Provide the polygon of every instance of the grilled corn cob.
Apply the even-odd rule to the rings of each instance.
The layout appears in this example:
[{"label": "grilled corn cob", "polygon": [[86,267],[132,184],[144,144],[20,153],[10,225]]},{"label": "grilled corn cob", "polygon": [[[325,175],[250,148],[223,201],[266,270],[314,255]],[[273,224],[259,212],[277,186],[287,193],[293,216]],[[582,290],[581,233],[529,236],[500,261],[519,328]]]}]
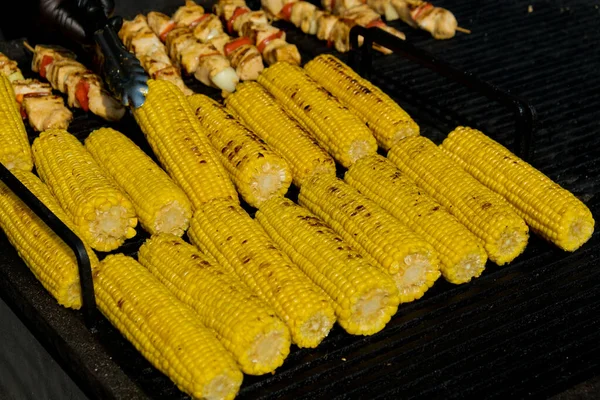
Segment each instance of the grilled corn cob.
[{"label": "grilled corn cob", "polygon": [[9,169],[21,169],[31,171],[33,167],[31,151],[25,127],[20,114],[19,108],[11,82],[7,77],[0,73],[0,119],[1,123],[0,130],[0,162]]},{"label": "grilled corn cob", "polygon": [[126,193],[132,202],[141,225],[152,234],[163,233],[171,233],[181,237],[187,228],[192,214],[191,205],[187,196],[183,192],[153,160],[128,138],[117,131],[109,128],[101,128],[91,133],[85,141],[86,148],[105,172],[113,178]]},{"label": "grilled corn cob", "polygon": [[195,115],[185,96],[174,84],[164,81],[148,80],[149,91],[144,105],[133,110],[133,115],[144,133],[154,152],[171,177],[186,193],[194,209],[214,198],[229,198],[238,202],[237,193],[217,155]]},{"label": "grilled corn cob", "polygon": [[259,84],[255,82],[247,82],[237,86],[236,92],[228,96],[225,101],[228,109],[256,134],[287,161],[292,171],[293,182],[297,187],[301,187],[303,181],[314,173],[319,173],[335,175],[335,162],[296,121],[291,118],[268,92]]},{"label": "grilled corn cob", "polygon": [[457,284],[468,282],[473,278],[480,276],[484,269],[487,259],[487,254],[482,246],[481,241],[434,200],[422,190],[409,178],[404,174],[389,160],[379,155],[362,158],[345,173],[345,181],[391,214],[430,243],[440,256],[441,273],[447,281]]},{"label": "grilled corn cob", "polygon": [[127,239],[136,235],[137,218],[132,204],[116,185],[100,168],[81,143],[74,136],[63,130],[53,129],[43,132],[34,142],[32,148],[37,172],[75,224],[79,232],[92,248],[101,251],[110,251],[116,249]]},{"label": "grilled corn cob", "polygon": [[183,391],[198,399],[233,399],[241,386],[243,375],[230,355],[209,329],[200,322],[195,312],[181,302],[147,270],[132,258],[121,254],[107,256],[100,264],[94,273],[96,298],[99,309],[106,317],[134,346],[152,365],[165,374]]},{"label": "grilled corn cob", "polygon": [[[78,309],[82,306],[77,260],[72,250],[4,184],[0,182],[0,227],[5,233],[13,246],[32,272],[44,287],[63,307]],[[76,232],[74,225],[43,182],[31,172],[20,170],[11,171],[49,210],[72,230]],[[92,269],[96,267],[98,261],[94,252],[86,246]]]},{"label": "grilled corn cob", "polygon": [[257,207],[264,201],[274,196],[284,196],[292,181],[292,174],[286,161],[270,149],[257,137],[230,114],[220,105],[206,96],[198,94],[190,97],[189,100],[200,123],[207,132],[208,137],[217,151],[223,164],[229,173],[243,199],[251,206]]},{"label": "grilled corn cob", "polygon": [[571,193],[561,187],[535,168],[517,157],[504,147],[479,131],[464,127],[459,127],[450,133],[441,146],[444,152],[487,187],[506,198],[534,231],[564,250],[573,252],[590,239],[594,230],[595,221],[588,207]]},{"label": "grilled corn cob", "polygon": [[231,273],[236,274],[251,290],[276,311],[279,317],[288,324],[294,342],[301,347],[315,347],[327,336],[335,321],[334,311],[328,297],[316,286],[283,254],[276,248],[263,230],[238,204],[226,199],[215,199],[199,208],[193,217],[188,234],[193,243],[205,253],[210,254]]},{"label": "grilled corn cob", "polygon": [[434,283],[440,276],[438,256],[432,246],[373,202],[336,177],[318,175],[309,179],[301,189],[299,199],[300,203],[322,219],[353,247],[360,251],[366,260],[388,272],[393,278],[399,290],[402,303],[419,299]]},{"label": "grilled corn cob", "polygon": [[430,139],[421,136],[403,139],[388,152],[388,158],[422,189],[442,205],[473,233],[483,241],[490,260],[500,265],[510,262],[524,251],[528,241],[528,227],[505,200],[482,185],[446,155]]},{"label": "grilled corn cob", "polygon": [[339,236],[309,211],[284,198],[273,198],[265,203],[256,214],[256,218],[272,239],[308,277],[332,298],[339,324],[350,334],[370,335],[382,330],[396,312],[400,300],[395,283],[389,275],[369,263]]},{"label": "grilled corn cob", "polygon": [[363,156],[377,153],[377,143],[371,132],[361,120],[318,84],[299,67],[286,63],[278,63],[262,71],[257,81],[264,86],[316,139],[343,167],[348,167]]},{"label": "grilled corn cob", "polygon": [[212,262],[193,246],[170,234],[160,234],[149,239],[141,246],[138,255],[139,262],[151,271],[179,300],[193,308],[198,314],[202,323],[214,330],[224,347],[232,353],[245,374],[260,375],[271,372],[282,365],[290,350],[290,334],[285,324],[235,276],[224,272],[222,267]]},{"label": "grilled corn cob", "polygon": [[348,66],[332,55],[324,54],[315,58],[305,65],[305,69],[308,75],[339,99],[348,108],[356,112],[372,131],[379,144],[383,149],[387,150],[400,140],[406,137],[419,135],[419,127],[402,108],[386,94],[367,80],[362,78]]}]

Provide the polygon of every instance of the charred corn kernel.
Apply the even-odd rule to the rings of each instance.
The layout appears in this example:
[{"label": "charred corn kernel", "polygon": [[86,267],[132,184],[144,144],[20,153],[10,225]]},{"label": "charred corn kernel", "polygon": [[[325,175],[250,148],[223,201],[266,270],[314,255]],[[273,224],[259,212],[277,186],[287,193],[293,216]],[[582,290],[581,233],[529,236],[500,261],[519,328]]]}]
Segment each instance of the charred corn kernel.
[{"label": "charred corn kernel", "polygon": [[367,262],[360,254],[317,217],[309,211],[284,198],[273,198],[265,203],[256,214],[256,218],[272,239],[309,278],[329,295],[333,301],[338,322],[349,334],[371,335],[383,329],[397,310],[400,299],[395,283],[388,274]]},{"label": "charred corn kernel", "polygon": [[204,128],[213,146],[217,151],[223,164],[228,171],[242,198],[251,206],[257,207],[263,202],[274,196],[284,196],[292,181],[292,173],[286,161],[265,145],[263,141],[256,136],[230,114],[218,103],[206,96],[198,94],[190,97],[189,101],[193,108],[200,123]]},{"label": "charred corn kernel", "polygon": [[419,135],[420,130],[418,125],[413,120],[395,101],[373,84],[359,75],[335,56],[327,54],[322,54],[307,63],[304,67],[308,75],[339,99],[349,109],[357,113],[360,117],[372,131],[379,144],[383,149],[387,150],[400,140],[406,137]]},{"label": "charred corn kernel", "polygon": [[389,160],[379,155],[362,158],[347,171],[344,178],[346,182],[394,216],[402,223],[429,242],[437,252],[440,258],[440,265],[442,274],[447,281],[456,284],[468,282],[473,278],[480,276],[484,269],[487,259],[487,255],[480,240],[438,203],[421,189]]},{"label": "charred corn kernel", "polygon": [[227,350],[231,352],[245,374],[260,375],[271,372],[282,365],[290,350],[290,334],[285,324],[276,316],[274,311],[260,300],[235,276],[225,272],[223,268],[207,258],[193,246],[170,234],[160,234],[149,239],[141,246],[138,255],[139,262],[147,268],[181,301],[194,309],[197,313],[201,322],[216,332],[218,338]]},{"label": "charred corn kernel", "polygon": [[282,253],[277,249],[263,230],[238,204],[226,199],[215,199],[199,208],[195,213],[188,232],[191,241],[205,253],[210,254],[231,273],[235,274],[256,294],[271,307],[288,326],[294,342],[300,347],[315,347],[327,336],[335,321],[334,311],[330,300],[322,290],[316,286]]},{"label": "charred corn kernel", "polygon": [[427,193],[443,206],[473,233],[483,241],[490,260],[500,265],[510,262],[523,252],[528,242],[528,228],[524,220],[520,218],[505,200],[485,187],[442,152],[432,141],[424,137],[419,136],[404,139],[392,148],[387,156],[403,172]]},{"label": "charred corn kernel", "polygon": [[149,91],[144,104],[140,107],[133,110],[133,114],[154,152],[163,166],[172,178],[186,193],[194,209],[214,198],[229,198],[238,202],[238,196],[233,185],[210,142],[195,116],[193,111],[184,94],[173,84],[167,81],[148,80]]},{"label": "charred corn kernel", "polygon": [[146,269],[132,258],[121,254],[107,256],[100,264],[94,273],[96,298],[99,309],[106,317],[134,346],[152,365],[165,374],[183,391],[198,399],[233,399],[241,386],[243,375],[230,355],[210,330],[203,325],[194,311],[180,301]]},{"label": "charred corn kernel", "polygon": [[440,270],[438,256],[431,245],[384,210],[338,178],[320,175],[309,179],[301,189],[299,199],[300,203],[322,219],[353,247],[360,251],[366,260],[388,272],[393,278],[400,293],[401,303],[408,302],[421,298],[440,276]]},{"label": "charred corn kernel", "polygon": [[317,143],[300,124],[291,118],[288,113],[284,111],[274,98],[259,84],[255,82],[247,82],[237,86],[236,92],[227,97],[225,101],[228,109],[236,116],[269,146],[287,161],[291,169],[294,184],[299,188],[305,179],[315,173],[335,175],[336,170],[334,160]]},{"label": "charred corn kernel", "polygon": [[[0,228],[4,231],[10,242],[35,276],[49,293],[64,307],[79,309],[82,305],[77,261],[73,251],[32,211],[5,185],[0,182]],[[49,210],[72,230],[76,233],[75,226],[50,192],[46,186],[39,178],[29,171],[13,170],[12,172]],[[86,248],[93,269],[97,266],[98,261],[94,252],[87,245]]]},{"label": "charred corn kernel", "polygon": [[93,248],[100,251],[110,251],[116,249],[127,239],[135,236],[137,220],[134,208],[129,199],[101,169],[77,138],[64,130],[53,129],[43,132],[34,142],[32,148],[37,172],[72,220],[85,241]]},{"label": "charred corn kernel", "polygon": [[0,73],[0,158],[0,162],[9,169],[19,169],[31,171],[33,167],[32,157],[27,134],[23,121],[20,114],[19,106],[15,98],[14,90],[10,81],[7,77]]},{"label": "charred corn kernel", "polygon": [[484,185],[505,198],[534,231],[563,250],[574,251],[588,241],[593,234],[595,222],[589,208],[571,193],[560,186],[545,175],[478,130],[465,127],[459,127],[448,135],[441,146],[445,153]]},{"label": "charred corn kernel", "polygon": [[300,67],[287,63],[278,63],[266,69],[259,75],[258,80],[315,138],[321,146],[327,150],[343,167],[348,167],[363,156],[377,153],[377,143],[371,132],[359,118],[345,106],[318,84]]},{"label": "charred corn kernel", "polygon": [[127,194],[132,202],[141,224],[150,234],[165,233],[171,233],[181,237],[187,228],[192,214],[190,201],[185,194],[153,160],[128,138],[119,132],[109,128],[101,128],[91,133],[85,141],[86,148],[105,172],[111,176]]}]

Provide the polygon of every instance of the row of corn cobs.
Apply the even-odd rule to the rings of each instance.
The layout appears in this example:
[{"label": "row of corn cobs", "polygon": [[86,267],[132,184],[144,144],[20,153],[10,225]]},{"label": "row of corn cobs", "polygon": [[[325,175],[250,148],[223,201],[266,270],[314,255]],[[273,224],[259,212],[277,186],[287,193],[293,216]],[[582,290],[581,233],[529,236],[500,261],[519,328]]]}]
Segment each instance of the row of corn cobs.
[{"label": "row of corn cobs", "polygon": [[[83,145],[65,130],[43,131],[30,149],[9,82],[0,76],[0,118],[7,123],[0,136],[0,160],[90,247],[98,308],[153,365],[166,374],[184,391],[197,398],[233,398],[242,383],[242,372],[256,375],[271,372],[283,364],[292,342],[301,347],[315,347],[326,337],[336,320],[349,334],[370,335],[383,329],[401,304],[420,298],[440,276],[458,285],[481,275],[488,258],[500,266],[515,259],[526,248],[529,227],[564,250],[574,251],[591,237],[595,224],[589,209],[570,193],[478,131],[461,127],[452,132],[440,147],[420,135],[418,126],[389,97],[331,55],[322,55],[309,62],[304,69],[280,62],[263,71],[257,82],[245,82],[227,99],[225,107],[202,95],[187,97],[170,82],[150,80],[146,104],[132,112],[165,172],[134,143],[117,131],[104,127],[90,134]],[[71,251],[6,186],[0,185],[0,226],[44,287],[65,307],[80,308],[81,300],[76,261]],[[152,236],[139,249],[137,260],[118,253],[99,262],[91,248],[102,252],[115,250],[134,234],[138,221]],[[284,197],[292,181],[300,188],[299,205]],[[258,210],[253,220],[240,205],[238,195]],[[335,160],[347,169],[343,180],[336,178]],[[376,154],[378,145],[388,152],[386,157]],[[179,238],[187,231],[192,245]],[[34,164],[41,180],[30,171]]]}]

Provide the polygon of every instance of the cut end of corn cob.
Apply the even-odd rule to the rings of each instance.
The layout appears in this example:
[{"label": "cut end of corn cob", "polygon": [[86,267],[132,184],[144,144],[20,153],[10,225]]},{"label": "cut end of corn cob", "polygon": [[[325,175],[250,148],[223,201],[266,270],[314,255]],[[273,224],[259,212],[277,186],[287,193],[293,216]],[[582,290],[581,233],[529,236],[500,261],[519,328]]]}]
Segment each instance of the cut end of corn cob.
[{"label": "cut end of corn cob", "polygon": [[483,248],[478,246],[477,248],[470,251],[454,265],[442,269],[442,274],[447,281],[454,284],[469,283],[472,279],[477,278],[482,274],[485,269],[485,265],[487,261],[487,254]]},{"label": "cut end of corn cob", "polygon": [[558,237],[556,241],[558,243],[559,247],[566,251],[575,251],[590,239],[594,231],[595,222],[590,211],[586,212],[583,210],[569,210],[564,215],[560,224],[567,227]]},{"label": "cut end of corn cob", "polygon": [[95,201],[92,209],[85,213],[85,219],[89,234],[89,238],[92,246],[99,251],[110,251],[117,248],[127,239],[134,237],[137,234],[134,228],[137,224],[137,218],[132,218],[131,205],[127,199],[123,198],[119,199],[111,198],[104,199],[100,198]]},{"label": "cut end of corn cob", "polygon": [[190,211],[189,204],[183,205],[178,200],[173,200],[173,201],[165,205],[159,209],[156,215],[153,230],[157,233],[170,233],[178,236],[182,236],[189,225],[190,215]]},{"label": "cut end of corn cob", "polygon": [[265,331],[255,336],[247,351],[241,358],[239,362],[245,373],[255,375],[260,375],[271,372],[283,364],[283,362],[289,353],[290,341],[290,333],[282,323],[268,327]]},{"label": "cut end of corn cob", "polygon": [[499,235],[494,242],[486,244],[485,248],[490,254],[494,254],[494,262],[500,266],[510,262],[524,252],[528,242],[528,230],[517,220],[514,221],[517,223],[511,224],[508,220],[506,227],[500,231]]},{"label": "cut end of corn cob", "polygon": [[440,148],[452,159],[484,185],[505,198],[533,230],[562,249],[568,251],[574,251],[589,240],[593,233],[595,221],[588,207],[576,197],[529,164],[516,156],[506,148],[478,130],[466,127],[458,127],[447,136]]},{"label": "cut end of corn cob", "polygon": [[390,307],[396,310],[399,300],[395,293],[391,293],[387,288],[379,287],[375,287],[361,295],[351,307],[351,316],[345,321],[343,326],[346,331],[351,334],[370,335],[374,334],[383,329],[390,320],[395,311],[390,312]]},{"label": "cut end of corn cob", "polygon": [[402,272],[397,273],[392,275],[399,291],[401,303],[410,302],[421,298],[424,294],[435,282],[441,275],[437,261],[437,258],[421,253],[408,254],[404,259],[404,264],[401,268]]},{"label": "cut end of corn cob", "polygon": [[311,314],[306,320],[300,322],[298,328],[300,332],[301,341],[296,344],[301,347],[312,348],[317,347],[320,342],[326,337],[333,326],[335,322],[335,318],[332,312],[327,312],[330,310],[326,310]]},{"label": "cut end of corn cob", "polygon": [[240,385],[238,381],[233,379],[230,374],[222,374],[215,377],[206,384],[202,391],[194,394],[196,398],[210,400],[233,399],[235,398]]}]

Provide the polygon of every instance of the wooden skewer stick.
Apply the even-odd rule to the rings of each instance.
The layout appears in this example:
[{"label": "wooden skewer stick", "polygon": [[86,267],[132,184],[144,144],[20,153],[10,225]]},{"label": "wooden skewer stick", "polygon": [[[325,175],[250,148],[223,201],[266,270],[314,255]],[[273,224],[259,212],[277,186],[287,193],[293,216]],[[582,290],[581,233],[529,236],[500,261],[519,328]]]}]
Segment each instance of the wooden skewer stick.
[{"label": "wooden skewer stick", "polygon": [[455,30],[466,34],[470,34],[472,33],[471,30],[457,26]]},{"label": "wooden skewer stick", "polygon": [[35,53],[35,49],[26,41],[24,41],[23,44],[26,49],[33,53]]}]

